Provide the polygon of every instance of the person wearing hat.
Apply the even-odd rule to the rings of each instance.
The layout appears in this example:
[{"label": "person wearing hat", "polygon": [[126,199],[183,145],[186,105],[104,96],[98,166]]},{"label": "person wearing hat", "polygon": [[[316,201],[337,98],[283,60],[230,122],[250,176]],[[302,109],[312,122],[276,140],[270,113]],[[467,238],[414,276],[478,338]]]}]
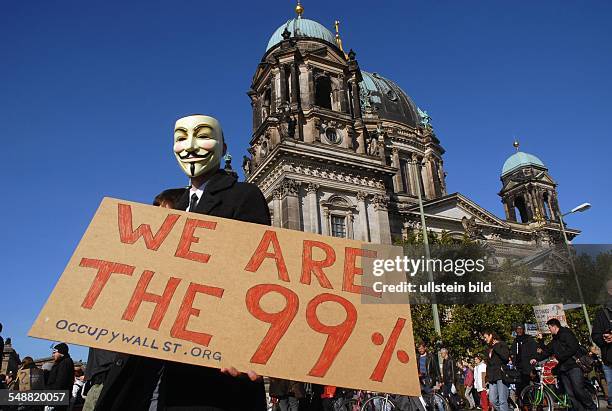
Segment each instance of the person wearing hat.
[{"label": "person wearing hat", "polygon": [[521,381],[516,384],[516,390],[517,396],[520,402],[520,395],[525,387],[529,385],[530,381],[530,375],[533,371],[533,367],[530,363],[530,360],[536,356],[537,344],[536,340],[531,336],[525,333],[525,330],[523,324],[517,324],[515,327],[516,336],[511,347],[511,354],[512,362],[521,374]]},{"label": "person wearing hat", "polygon": [[[50,390],[68,390],[70,396],[74,381],[74,364],[72,359],[69,354],[69,347],[64,343],[59,343],[53,347],[53,352],[52,356],[54,361],[51,369],[48,373],[46,380],[46,388]],[[68,407],[54,407],[54,410],[64,410]]]}]

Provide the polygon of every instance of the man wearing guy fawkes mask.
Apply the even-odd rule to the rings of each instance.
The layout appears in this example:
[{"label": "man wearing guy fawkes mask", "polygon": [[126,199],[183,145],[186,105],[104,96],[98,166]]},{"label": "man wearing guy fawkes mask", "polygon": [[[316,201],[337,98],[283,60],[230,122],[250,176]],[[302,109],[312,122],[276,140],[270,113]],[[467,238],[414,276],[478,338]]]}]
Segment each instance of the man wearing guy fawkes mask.
[{"label": "man wearing guy fawkes mask", "polygon": [[[108,375],[95,410],[148,410],[263,411],[267,409],[263,380],[250,370],[247,374],[240,373],[234,368],[218,369],[135,356],[121,355]],[[173,147],[175,156],[181,168],[190,179],[190,187],[186,189],[174,208],[187,211],[260,224],[270,225],[270,216],[267,203],[261,192],[255,185],[237,181],[236,177],[220,169],[220,162],[226,150],[221,126],[215,118],[202,115],[194,115],[177,119],[174,130]]]}]

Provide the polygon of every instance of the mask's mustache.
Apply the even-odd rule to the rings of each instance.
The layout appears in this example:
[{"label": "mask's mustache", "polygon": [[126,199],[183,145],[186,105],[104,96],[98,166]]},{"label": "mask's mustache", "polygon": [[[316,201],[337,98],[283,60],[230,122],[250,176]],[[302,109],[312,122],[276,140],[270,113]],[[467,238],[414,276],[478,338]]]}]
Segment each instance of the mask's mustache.
[{"label": "mask's mustache", "polygon": [[208,156],[212,154],[210,151],[203,155],[199,155],[192,152],[182,155],[178,154],[179,158],[182,160],[190,159],[194,158],[197,159],[204,159],[208,157]]}]

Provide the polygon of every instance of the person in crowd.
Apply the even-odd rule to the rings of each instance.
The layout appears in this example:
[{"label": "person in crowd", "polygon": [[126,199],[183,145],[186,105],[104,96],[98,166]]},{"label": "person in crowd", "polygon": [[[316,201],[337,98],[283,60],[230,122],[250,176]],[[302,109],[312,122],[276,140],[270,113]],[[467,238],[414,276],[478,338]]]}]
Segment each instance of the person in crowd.
[{"label": "person in crowd", "polygon": [[[264,380],[253,371],[242,374],[232,366],[219,369],[142,357],[132,355],[119,358],[111,367],[96,405],[97,410],[122,410],[179,409],[200,409],[265,411],[267,407]],[[183,172],[190,178],[190,188],[184,190],[174,209],[265,225],[271,225],[268,204],[258,187],[251,183],[237,182],[237,177],[222,170],[219,165],[226,150],[221,124],[214,118],[202,115],[193,115],[178,119],[174,127],[173,144],[174,155]]]},{"label": "person in crowd", "polygon": [[474,371],[470,363],[466,359],[462,363],[463,367],[464,385],[464,396],[467,401],[469,405],[469,409],[475,409],[476,406],[472,391],[474,387]]},{"label": "person in crowd", "polygon": [[[74,364],[72,359],[69,354],[69,347],[64,343],[60,343],[54,346],[52,355],[53,359],[53,365],[46,378],[46,389],[55,390],[68,390],[70,395],[71,394],[74,382]],[[66,410],[68,407],[54,407],[54,411]]]},{"label": "person in crowd", "polygon": [[442,381],[442,394],[448,399],[451,406],[454,409],[458,408],[459,402],[457,394],[457,375],[455,362],[445,347],[440,350],[441,357],[443,361],[442,368],[441,383]]},{"label": "person in crowd", "polygon": [[534,370],[533,366],[530,362],[532,358],[535,358],[537,347],[537,342],[533,337],[525,333],[524,325],[518,324],[515,329],[516,335],[511,347],[511,356],[512,362],[516,368],[520,373],[520,382],[517,383],[515,388],[517,398],[520,399],[520,395],[525,387],[530,384],[531,374]]},{"label": "person in crowd", "polygon": [[418,373],[422,391],[426,394],[431,394],[438,385],[440,381],[440,369],[438,363],[437,356],[429,352],[427,347],[424,342],[420,342],[417,347],[418,355]]},{"label": "person in crowd", "polygon": [[321,394],[321,402],[323,411],[334,411],[334,398],[336,393],[337,387],[327,385],[323,387],[323,391]]},{"label": "person in crowd", "polygon": [[85,384],[83,390],[83,395],[85,399],[83,406],[83,411],[93,411],[95,407],[100,394],[103,388],[105,380],[111,367],[120,355],[112,351],[90,348],[88,354],[87,366],[85,370]]},{"label": "person in crowd", "polygon": [[72,389],[71,397],[70,402],[70,410],[81,410],[84,402],[83,394],[84,380],[85,379],[84,374],[82,367],[74,367],[74,381]]},{"label": "person in crowd", "polygon": [[17,378],[19,382],[19,391],[40,390],[45,389],[44,378],[44,371],[37,367],[32,357],[26,355],[23,359],[17,374]]},{"label": "person in crowd", "polygon": [[0,374],[0,389],[7,389],[6,382],[6,375],[4,374]]},{"label": "person in crowd", "polygon": [[574,409],[578,411],[587,410],[594,410],[597,408],[586,389],[585,385],[586,381],[582,371],[579,367],[574,356],[578,354],[579,350],[579,344],[577,338],[569,328],[561,326],[560,321],[555,318],[546,321],[552,336],[552,340],[549,344],[538,347],[536,358],[531,360],[532,365],[549,357],[554,356],[559,362],[553,371],[560,378],[562,386],[570,399]]},{"label": "person in crowd", "polygon": [[8,371],[6,376],[6,380],[5,380],[7,387],[8,390],[13,390],[15,391],[19,389],[18,383],[18,379],[13,371]]},{"label": "person in crowd", "polygon": [[593,325],[592,334],[592,340],[601,349],[601,360],[603,364],[602,368],[604,373],[607,386],[607,408],[612,410],[612,279],[606,283],[608,294],[608,300],[606,304],[597,311]]},{"label": "person in crowd", "polygon": [[487,376],[489,384],[489,399],[497,411],[509,411],[508,401],[509,393],[509,386],[503,380],[503,368],[507,366],[510,356],[510,351],[506,343],[502,341],[496,332],[488,330],[483,333],[485,341],[488,345],[487,364]]},{"label": "person in crowd", "polygon": [[280,411],[298,411],[299,407],[299,400],[304,397],[304,384],[300,382],[276,378],[270,378],[269,392],[270,396],[277,398]]},{"label": "person in crowd", "polygon": [[484,411],[488,411],[489,409],[488,393],[487,388],[487,381],[486,374],[487,370],[486,363],[483,358],[480,354],[476,354],[474,360],[475,364],[474,373],[474,387],[478,394],[480,408]]},{"label": "person in crowd", "polygon": [[168,189],[163,191],[154,198],[153,205],[158,206],[166,208],[174,209],[181,197],[186,192],[186,188],[177,188],[173,189]]}]

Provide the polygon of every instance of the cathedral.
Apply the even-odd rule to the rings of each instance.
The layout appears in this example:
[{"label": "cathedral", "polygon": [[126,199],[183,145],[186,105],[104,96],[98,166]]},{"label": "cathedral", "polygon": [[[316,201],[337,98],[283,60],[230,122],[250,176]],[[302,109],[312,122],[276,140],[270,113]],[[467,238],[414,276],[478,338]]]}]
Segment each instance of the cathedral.
[{"label": "cathedral", "polygon": [[[445,151],[431,124],[431,118],[393,81],[376,72],[362,70],[354,52],[344,50],[336,21],[334,33],[318,22],[305,18],[303,6],[298,2],[294,17],[281,25],[271,35],[248,92],[252,105],[253,130],[250,146],[242,164],[246,179],[259,187],[268,201],[274,226],[390,245],[420,230],[419,198],[422,199],[427,229],[458,239],[467,237],[483,240],[501,256],[510,253],[515,256],[524,257],[563,241],[555,182],[543,162],[534,155],[519,151],[518,142],[514,142],[516,150],[502,166],[500,196],[505,212],[504,217],[498,217],[459,192],[449,193],[445,180],[444,161]],[[579,235],[579,230],[567,229],[568,239]]]}]

